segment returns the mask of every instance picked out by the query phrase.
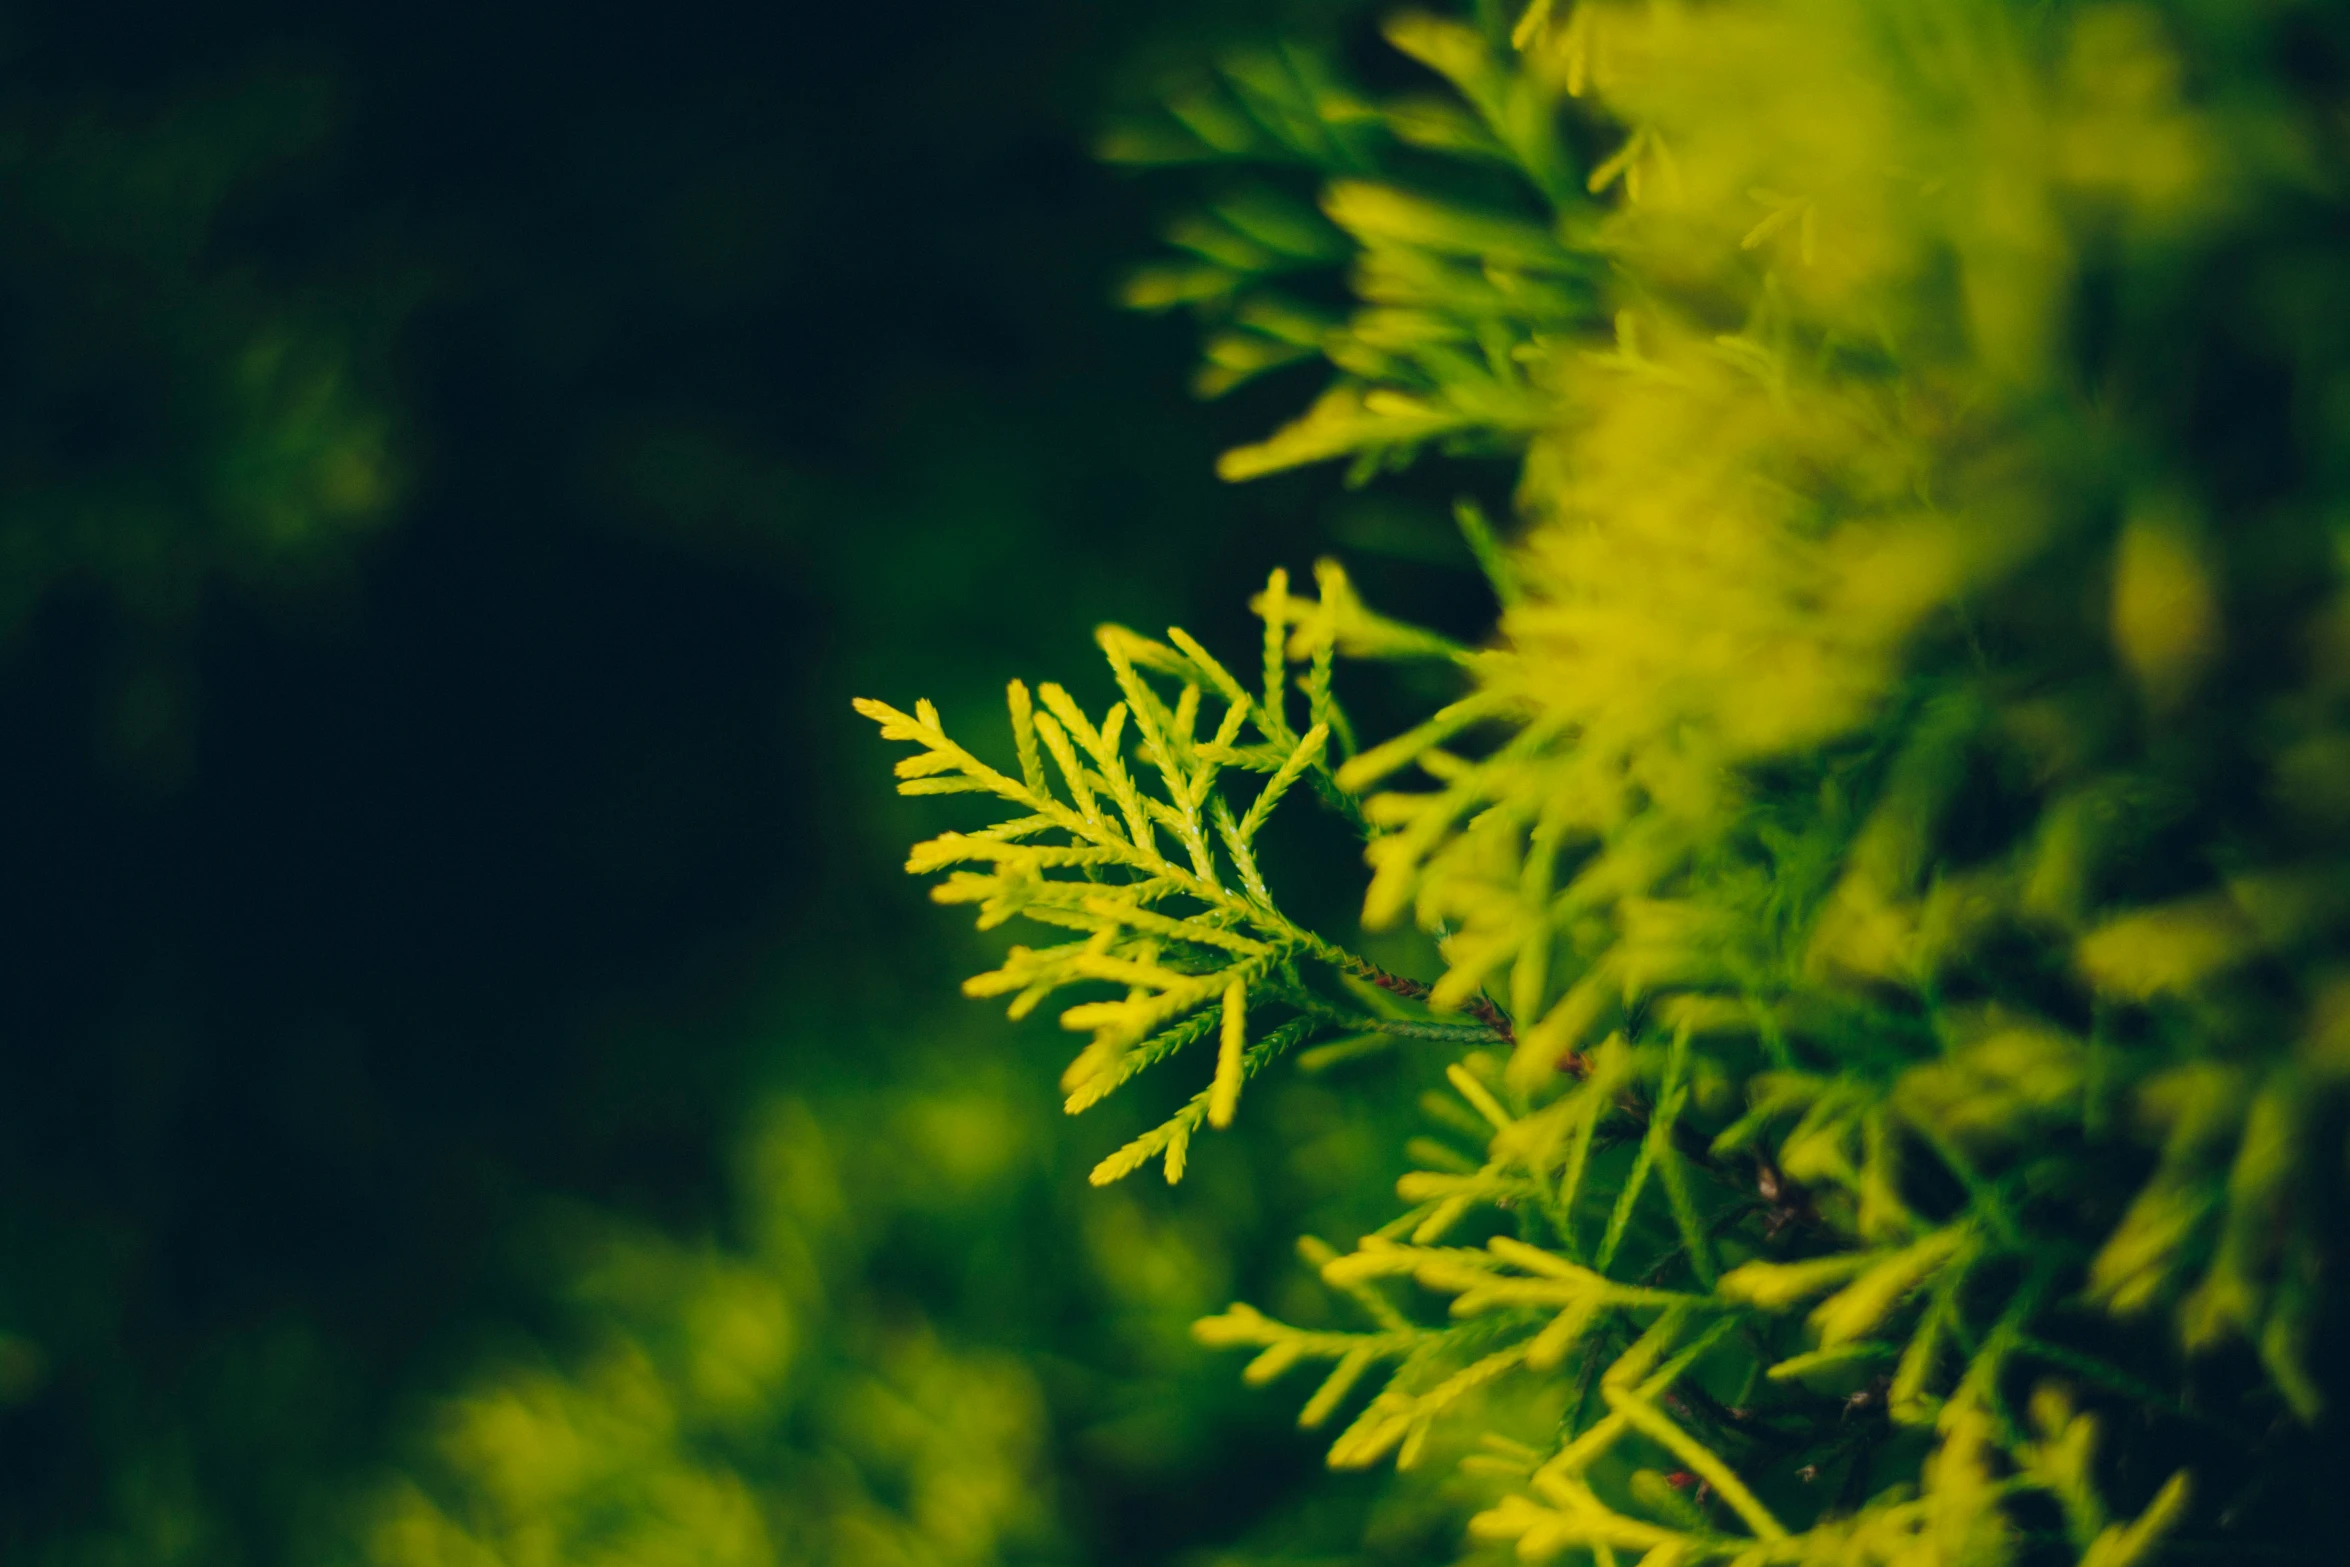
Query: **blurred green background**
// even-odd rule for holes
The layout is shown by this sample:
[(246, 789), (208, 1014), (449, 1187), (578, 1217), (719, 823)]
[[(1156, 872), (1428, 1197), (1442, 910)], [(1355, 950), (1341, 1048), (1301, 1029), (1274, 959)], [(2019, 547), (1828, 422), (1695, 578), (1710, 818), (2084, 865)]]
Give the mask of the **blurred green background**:
[[(1009, 676), (1084, 679), (1099, 618), (1243, 640), (1249, 587), (1348, 538), (1375, 592), (1474, 627), (1477, 591), (1416, 517), (1361, 511), (1323, 474), (1224, 489), (1212, 455), (1271, 426), (1311, 384), (1190, 401), (1191, 327), (1116, 313), (1113, 285), (1186, 192), (1098, 168), (1088, 150), (1103, 119), (1231, 46), (1335, 26), (1347, 6), (1226, 0), (588, 7), (497, 0), (381, 5), (45, 3), (0, 8), (0, 857), (7, 993), (0, 1058), (0, 1560), (43, 1563), (1168, 1562), (1351, 1552), (1369, 1482), (1305, 1491), (1316, 1449), (1184, 1336), (1188, 1319), (1246, 1291), (1279, 1306), (1290, 1238), (1380, 1196), (1386, 1146), (1325, 1083), (1292, 1080), (1182, 1187), (1088, 1192), (1082, 1173), (1152, 1106), (1058, 1116), (1063, 1037), (959, 1000), (983, 945), (896, 870), (927, 814), (886, 793), (886, 755), (848, 696), (930, 697), (979, 730)], [(1368, 1523), (1394, 1553), (1448, 1527), (1404, 1499)]]

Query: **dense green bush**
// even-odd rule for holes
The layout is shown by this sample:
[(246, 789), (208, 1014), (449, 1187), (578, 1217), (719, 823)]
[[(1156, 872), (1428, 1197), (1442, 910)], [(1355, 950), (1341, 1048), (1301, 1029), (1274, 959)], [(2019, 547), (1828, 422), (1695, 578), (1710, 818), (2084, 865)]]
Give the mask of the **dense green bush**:
[[(1074, 1113), (1170, 1058), (1203, 1086), (1169, 1120), (1101, 1161), (1095, 1181), (1210, 1159), (1250, 1080), (1285, 1054), (1351, 1078), (1370, 1117), (1439, 1059), (1450, 1086), (1389, 1223), (1308, 1255), (1342, 1307), (1293, 1324), (1240, 1304), (1197, 1325), (1206, 1343), (1252, 1347), (1251, 1382), (1326, 1365), (1303, 1422), (1338, 1424), (1333, 1466), (1458, 1464), (1472, 1552), (1613, 1562), (2139, 1562), (2160, 1551), (2316, 1553), (2343, 1537), (2332, 1417), (2350, 1033), (2350, 478), (2339, 462), (2350, 365), (2343, 142), (2350, 27), (2317, 4), (1538, 0), (1518, 16), (1395, 16), (1385, 34), (1446, 90), (1378, 101), (1305, 53), (1249, 56), (1110, 146), (1123, 159), (1257, 168), (1172, 232), (1181, 257), (1134, 280), (1134, 304), (1195, 307), (1212, 325), (1203, 391), (1319, 356), (1339, 374), (1302, 420), (1224, 459), (1230, 478), (1341, 457), (1359, 482), (1435, 451), (1519, 462), (1506, 538), (1468, 501), (1460, 520), (1503, 608), (1492, 640), (1469, 648), (1377, 615), (1328, 562), (1308, 599), (1277, 572), (1258, 599), (1264, 667), (1244, 681), (1195, 639), (1101, 632), (1119, 699), (1096, 719), (1058, 685), (1011, 686), (1012, 760), (995, 766), (946, 735), (933, 708), (859, 704), (908, 755), (902, 792), (980, 795), (991, 810), (913, 851), (941, 900), (1051, 930), (966, 987), (1024, 1013), (1075, 985), (1062, 1024), (1089, 1037), (1062, 1082)], [(1259, 868), (1275, 804), (1310, 793), (1364, 835), (1366, 927), (1416, 923), (1441, 961), (1398, 973), (1286, 912), (1312, 898)], [(1419, 724), (1360, 748), (1333, 685), (1338, 659), (1422, 662), (1448, 672), (1453, 694)], [(1341, 259), (1358, 304), (1334, 313), (1322, 284)]]

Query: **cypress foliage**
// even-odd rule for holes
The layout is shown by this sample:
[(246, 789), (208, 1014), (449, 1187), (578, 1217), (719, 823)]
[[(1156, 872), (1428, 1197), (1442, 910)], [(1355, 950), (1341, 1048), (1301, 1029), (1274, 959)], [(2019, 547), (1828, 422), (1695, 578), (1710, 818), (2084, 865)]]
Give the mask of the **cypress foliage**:
[[(1129, 298), (1207, 317), (1206, 393), (1316, 357), (1338, 374), (1300, 420), (1223, 460), (1229, 478), (1343, 458), (1358, 483), (1431, 452), (1517, 457), (1514, 523), (1460, 515), (1504, 608), (1491, 642), (1472, 650), (1377, 615), (1327, 562), (1311, 598), (1268, 583), (1262, 670), (1245, 682), (1185, 634), (1101, 633), (1122, 700), (1097, 722), (1056, 686), (1010, 690), (1016, 767), (994, 768), (941, 731), (935, 711), (859, 703), (898, 742), (903, 792), (986, 795), (1004, 819), (915, 849), (940, 898), (1059, 932), (968, 986), (1023, 1013), (1075, 985), (1072, 1112), (1173, 1056), (1204, 1085), (1173, 1120), (1102, 1161), (1097, 1183), (1159, 1160), (1170, 1181), (1277, 1056), (1313, 1044), (1327, 1063), (1396, 1040), (1439, 1051), (1471, 1136), (1426, 1145), (1392, 1223), (1311, 1259), (1360, 1327), (1295, 1327), (1241, 1304), (1198, 1325), (1203, 1342), (1253, 1349), (1252, 1382), (1321, 1367), (1301, 1419), (1335, 1426), (1334, 1467), (1457, 1460), (1472, 1480), (1471, 1552), (1601, 1563), (2121, 1563), (2339, 1550), (2335, 1364), (2350, 1028), (2350, 479), (2339, 458), (2350, 358), (2343, 129), (2350, 23), (2318, 4), (1537, 0), (1518, 15), (1398, 15), (1385, 33), (1442, 91), (1378, 103), (1302, 52), (1248, 58), (1110, 145), (1125, 160), (1301, 167), (1323, 182), (1318, 208), (1258, 188), (1189, 216)], [(1440, 938), (1441, 977), (1401, 979), (1289, 917), (1254, 848), (1275, 804), (1311, 793), (1363, 831), (1366, 926), (1411, 922)], [(1454, 670), (1458, 696), (1410, 730), (1359, 749), (1332, 687), (1338, 659), (1427, 659)], [(1343, 261), (1359, 308), (1332, 317), (1296, 279)]]

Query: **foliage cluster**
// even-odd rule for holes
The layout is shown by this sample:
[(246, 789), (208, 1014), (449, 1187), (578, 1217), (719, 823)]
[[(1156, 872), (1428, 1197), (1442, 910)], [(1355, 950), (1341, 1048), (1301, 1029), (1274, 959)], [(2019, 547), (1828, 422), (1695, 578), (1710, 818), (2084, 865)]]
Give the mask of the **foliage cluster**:
[[(1045, 1468), (1043, 1402), (1032, 1371), (1008, 1353), (954, 1344), (922, 1317), (890, 1313), (859, 1292), (872, 1239), (886, 1227), (885, 1207), (848, 1189), (862, 1171), (835, 1146), (856, 1106), (773, 1105), (748, 1142), (746, 1234), (737, 1244), (694, 1247), (602, 1215), (577, 1213), (564, 1228), (573, 1303), (594, 1328), (588, 1343), (557, 1361), (521, 1356), (488, 1371), (440, 1409), (428, 1459), (368, 1500), (352, 1559), (369, 1567), (528, 1567), (558, 1563), (834, 1563), (878, 1567), (976, 1567), (1050, 1548), (1056, 1525)], [(977, 1098), (961, 1106), (964, 1137), (988, 1161), (991, 1106)], [(971, 1155), (952, 1139), (924, 1165), (934, 1184), (951, 1192), (953, 1166)], [(882, 1128), (877, 1143), (899, 1161), (925, 1161)]]
[[(1215, 1062), (1176, 1117), (1101, 1163), (1100, 1182), (1159, 1158), (1170, 1180), (1283, 1052), (1375, 1073), (1382, 1046), (1448, 1049), (1455, 1139), (1420, 1143), (1393, 1222), (1309, 1259), (1365, 1326), (1292, 1325), (1242, 1305), (1198, 1325), (1206, 1342), (1254, 1347), (1251, 1381), (1327, 1362), (1304, 1422), (1351, 1414), (1329, 1452), (1340, 1468), (1455, 1454), (1484, 1488), (1473, 1550), (1603, 1563), (2129, 1563), (2183, 1540), (2234, 1553), (2340, 1537), (2325, 1474), (2350, 1061), (2350, 553), (2340, 424), (2350, 356), (2341, 103), (2350, 37), (2321, 6), (1538, 0), (1518, 15), (1397, 16), (1385, 32), (1449, 93), (1377, 104), (1301, 53), (1243, 60), (1110, 148), (1129, 160), (1301, 166), (1327, 181), (1317, 211), (1246, 184), (1173, 230), (1182, 258), (1135, 279), (1135, 304), (1196, 307), (1211, 323), (1204, 391), (1316, 356), (1339, 373), (1303, 419), (1224, 460), (1231, 478), (1340, 457), (1360, 480), (1434, 450), (1520, 458), (1511, 538), (1460, 512), (1503, 608), (1491, 645), (1470, 651), (1368, 611), (1333, 565), (1310, 600), (1267, 584), (1263, 676), (1247, 685), (1184, 634), (1101, 633), (1121, 699), (1097, 723), (1057, 686), (1010, 691), (1016, 769), (998, 770), (945, 734), (934, 711), (859, 704), (908, 755), (903, 792), (981, 794), (1008, 815), (915, 848), (941, 899), (1064, 932), (969, 984), (1024, 1013), (1066, 987), (1106, 986), (1061, 1013), (1088, 1040), (1063, 1080), (1072, 1112), (1191, 1046)], [(1258, 868), (1257, 833), (1301, 784), (1365, 833), (1367, 926), (1416, 920), (1444, 959), (1431, 983), (1393, 975), (1288, 917)], [(1459, 697), (1407, 732), (1358, 750), (1331, 686), (1336, 657), (1430, 659), (1457, 669)], [(1293, 279), (1343, 258), (1362, 308), (1332, 318)]]

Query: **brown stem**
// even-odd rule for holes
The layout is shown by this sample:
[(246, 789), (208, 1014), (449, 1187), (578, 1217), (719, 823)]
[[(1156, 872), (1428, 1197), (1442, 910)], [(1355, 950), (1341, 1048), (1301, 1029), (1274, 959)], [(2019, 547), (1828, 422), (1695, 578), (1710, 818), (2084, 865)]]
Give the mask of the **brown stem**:
[[(1346, 967), (1348, 972), (1400, 997), (1424, 1002), (1433, 990), (1430, 984), (1394, 974), (1360, 958), (1354, 958)], [(1495, 1033), (1501, 1042), (1515, 1046), (1516, 1037), (1512, 1020), (1487, 996), (1479, 992), (1463, 1005), (1462, 1010)], [(1577, 1067), (1563, 1069), (1580, 1071), (1581, 1059), (1575, 1056)]]

